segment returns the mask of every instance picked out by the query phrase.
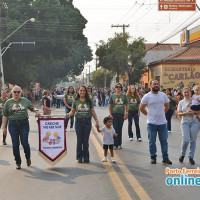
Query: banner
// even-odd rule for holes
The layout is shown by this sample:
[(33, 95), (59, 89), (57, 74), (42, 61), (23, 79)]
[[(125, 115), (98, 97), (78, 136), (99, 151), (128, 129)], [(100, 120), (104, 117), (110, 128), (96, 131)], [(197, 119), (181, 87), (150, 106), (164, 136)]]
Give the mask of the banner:
[(39, 124), (39, 150), (38, 154), (47, 162), (51, 165), (53, 166), (59, 162), (67, 153), (66, 141), (65, 124), (65, 118), (39, 118), (38, 122)]

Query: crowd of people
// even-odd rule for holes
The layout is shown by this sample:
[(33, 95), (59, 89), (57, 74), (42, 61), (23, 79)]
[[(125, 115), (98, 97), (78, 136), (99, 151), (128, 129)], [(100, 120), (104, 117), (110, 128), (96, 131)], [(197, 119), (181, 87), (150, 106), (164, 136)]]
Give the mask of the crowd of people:
[[(42, 96), (42, 114), (35, 108), (27, 98), (21, 96), (22, 90), (19, 86), (15, 86), (12, 90), (12, 97), (8, 100), (6, 92), (2, 90), (0, 102), (1, 124), (3, 132), (3, 144), (6, 145), (7, 126), (12, 139), (13, 149), (13, 154), (15, 158), (17, 169), (21, 169), (21, 159), (19, 151), (20, 141), (23, 146), (27, 162), (27, 166), (31, 166), (30, 149), (28, 140), (29, 130), (28, 114), (27, 109), (36, 113), (37, 116), (44, 115), (50, 115), (52, 110), (65, 106), (66, 120), (65, 127), (67, 131), (68, 122), (70, 121), (70, 131), (75, 131), (77, 138), (77, 147), (76, 158), (79, 163), (90, 163), (89, 146), (89, 139), (92, 126), (91, 118), (93, 117), (96, 123), (97, 130), (103, 134), (103, 141), (104, 157), (103, 162), (107, 162), (107, 151), (110, 150), (111, 156), (111, 161), (115, 162), (113, 150), (122, 149), (122, 132), (124, 121), (128, 119), (128, 132), (129, 140), (132, 141), (134, 137), (132, 125), (134, 121), (136, 132), (135, 134), (138, 142), (142, 142), (139, 122), (140, 116), (140, 112), (147, 116), (147, 125), (151, 163), (156, 165), (157, 159), (156, 137), (158, 133), (163, 157), (162, 163), (171, 165), (172, 163), (169, 158), (168, 153), (168, 134), (172, 132), (171, 121), (173, 116), (181, 119), (181, 130), (183, 137), (182, 145), (179, 160), (182, 163), (186, 154), (188, 145), (190, 144), (189, 163), (195, 165), (194, 157), (197, 137), (200, 129), (199, 117), (200, 107), (200, 87), (196, 84), (191, 90), (190, 88), (176, 89), (169, 88), (165, 90), (160, 91), (159, 83), (156, 79), (150, 83), (151, 88), (147, 90), (131, 85), (124, 89), (121, 83), (117, 83), (113, 89), (94, 89), (90, 86), (86, 87), (82, 85), (78, 90), (70, 86), (67, 90), (59, 89), (52, 91), (44, 90)], [(95, 111), (95, 106), (104, 107), (108, 106), (109, 116), (105, 116), (103, 122), (105, 126), (100, 129), (98, 117)]]

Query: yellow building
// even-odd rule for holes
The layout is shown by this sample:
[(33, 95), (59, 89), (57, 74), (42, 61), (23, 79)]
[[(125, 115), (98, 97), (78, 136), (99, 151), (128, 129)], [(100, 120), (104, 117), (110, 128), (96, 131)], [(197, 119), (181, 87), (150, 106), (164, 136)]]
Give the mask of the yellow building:
[(156, 79), (158, 79), (162, 88), (175, 88), (179, 87), (181, 88), (187, 86), (191, 87), (193, 83), (196, 84), (200, 84), (200, 48), (197, 48), (189, 47), (177, 53), (167, 57), (161, 60), (150, 63), (149, 64), (149, 80)]

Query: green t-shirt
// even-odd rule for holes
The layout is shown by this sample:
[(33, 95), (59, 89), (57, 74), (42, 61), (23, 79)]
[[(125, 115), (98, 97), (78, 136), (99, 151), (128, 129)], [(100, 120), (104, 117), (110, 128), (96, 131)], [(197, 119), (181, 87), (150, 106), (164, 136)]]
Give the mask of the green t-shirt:
[(72, 106), (73, 109), (74, 107), (75, 111), (75, 117), (78, 118), (91, 118), (92, 116), (91, 112), (91, 108), (93, 108), (93, 105), (90, 106), (89, 102), (85, 101), (81, 101), (78, 99), (79, 100), (74, 100)]
[(94, 94), (92, 93), (90, 94), (89, 95), (89, 96), (93, 102)]
[(68, 105), (71, 106), (72, 106), (72, 104), (76, 95), (75, 94), (69, 95), (71, 94), (65, 94), (64, 98), (65, 98)]
[(0, 97), (0, 117), (2, 117), (2, 113), (5, 103), (8, 99), (6, 98), (4, 102)]
[(8, 117), (9, 120), (19, 120), (28, 119), (28, 113), (27, 109), (29, 109), (31, 112), (34, 108), (34, 107), (29, 100), (23, 97), (22, 97), (17, 101), (15, 101), (12, 99), (7, 100), (4, 107), (2, 116)]
[(138, 110), (138, 106), (140, 103), (140, 99), (137, 100), (137, 98), (132, 96), (131, 97), (127, 96), (129, 101), (129, 109), (130, 111), (134, 111)]
[(125, 104), (128, 104), (128, 99), (126, 95), (124, 94), (119, 95), (115, 94), (113, 94), (110, 96), (109, 103), (110, 104), (112, 104), (112, 113), (115, 113), (124, 114), (125, 110)]
[[(174, 110), (176, 106), (176, 101), (175, 101), (168, 97), (169, 99), (169, 109)], [(175, 98), (175, 96), (172, 96), (172, 98)]]

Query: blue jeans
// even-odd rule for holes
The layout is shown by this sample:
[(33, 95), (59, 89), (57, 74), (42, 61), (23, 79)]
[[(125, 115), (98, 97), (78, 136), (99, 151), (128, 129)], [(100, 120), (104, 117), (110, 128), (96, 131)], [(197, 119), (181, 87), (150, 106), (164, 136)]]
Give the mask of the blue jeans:
[(198, 134), (200, 130), (200, 126), (199, 122), (183, 122), (185, 123), (181, 124), (181, 130), (183, 139), (182, 144), (181, 151), (181, 155), (184, 156), (186, 155), (187, 148), (189, 143), (190, 143), (190, 147), (189, 158), (194, 158), (194, 156), (196, 148), (196, 142)]
[(124, 120), (124, 115), (122, 114), (116, 113), (112, 113), (113, 117), (113, 127), (115, 130), (117, 134), (117, 137), (114, 137), (114, 146), (119, 147), (117, 146), (121, 146), (122, 142), (122, 131)]
[[(65, 120), (65, 128), (67, 128), (69, 120), (70, 120), (70, 128), (73, 128), (74, 122), (74, 116), (72, 116), (68, 119), (67, 117)], [(68, 113), (72, 110), (70, 109), (66, 106), (65, 108), (65, 112)]]
[(171, 119), (173, 115), (174, 111), (175, 110), (170, 109), (166, 112), (165, 116), (166, 116), (167, 123), (167, 127), (168, 131), (171, 131)]
[(91, 118), (84, 118), (80, 119), (76, 118), (75, 125), (75, 129), (77, 137), (77, 154), (76, 156), (77, 160), (82, 158), (88, 160), (89, 160), (89, 138), (92, 126), (91, 122)]
[(15, 158), (16, 164), (21, 164), (20, 149), (19, 151), (20, 140), (22, 145), (23, 146), (26, 159), (30, 159), (30, 147), (28, 142), (29, 128), (29, 123), (28, 119), (24, 119), (26, 120), (9, 120), (8, 126), (9, 132), (11, 136), (13, 147), (13, 154)]
[(129, 138), (133, 138), (132, 123), (134, 118), (134, 121), (136, 129), (136, 133), (137, 139), (141, 138), (139, 123), (139, 121), (138, 110), (134, 111), (129, 111), (128, 118), (128, 132)]
[(167, 159), (168, 157), (168, 143), (167, 141), (168, 137), (167, 128), (166, 124), (159, 125), (149, 124), (147, 126), (148, 133), (149, 145), (149, 149), (151, 158), (153, 157), (157, 157), (157, 153), (156, 142), (157, 132), (159, 137), (161, 148), (163, 159)]

